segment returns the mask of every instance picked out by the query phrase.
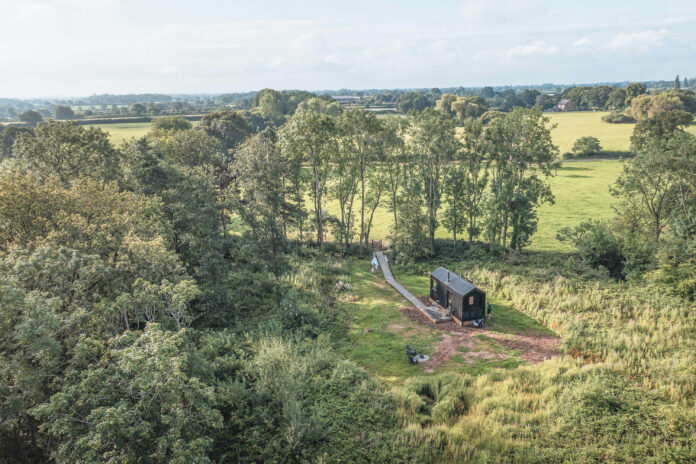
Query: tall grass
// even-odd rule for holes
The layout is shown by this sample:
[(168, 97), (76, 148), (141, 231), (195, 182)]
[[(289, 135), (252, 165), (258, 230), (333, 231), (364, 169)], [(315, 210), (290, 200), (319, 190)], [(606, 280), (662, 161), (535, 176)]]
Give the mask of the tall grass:
[(657, 390), (660, 396), (685, 405), (692, 400), (696, 381), (696, 368), (692, 361), (696, 353), (696, 321), (695, 306), (680, 299), (667, 296), (660, 289), (638, 283), (612, 283), (607, 281), (571, 279), (561, 275), (552, 275), (545, 281), (529, 279), (522, 275), (484, 268), (478, 268), (468, 273), (474, 281), (486, 288), (495, 298), (509, 301), (517, 308), (540, 321), (561, 335), (565, 353), (588, 360), (600, 361), (634, 379), (644, 388)]
[(539, 253), (525, 256), (484, 260), (450, 261), (447, 266), (476, 282), (496, 303), (507, 303), (542, 322), (561, 336), (564, 355), (537, 365), (488, 371), (479, 376), (451, 373), (436, 376), (411, 378), (394, 390), (405, 431), (404, 441), (419, 450), (422, 460), (475, 463), (502, 462), (576, 463), (593, 462), (695, 462), (696, 451), (691, 442), (696, 434), (696, 417), (694, 387), (696, 379), (696, 317), (694, 304), (666, 296), (656, 288), (639, 283), (616, 283), (597, 271), (590, 270), (570, 256)]

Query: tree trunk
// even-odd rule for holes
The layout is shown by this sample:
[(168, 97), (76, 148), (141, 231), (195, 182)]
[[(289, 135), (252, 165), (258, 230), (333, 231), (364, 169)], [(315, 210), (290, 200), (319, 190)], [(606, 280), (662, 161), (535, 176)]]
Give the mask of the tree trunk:
[(360, 174), (361, 190), (361, 223), (360, 234), (361, 256), (362, 254), (362, 249), (363, 239), (365, 247), (367, 247), (367, 239), (364, 234), (365, 232), (365, 222), (364, 218), (365, 214), (365, 190), (364, 169), (363, 162), (361, 159), (361, 164), (360, 168), (361, 172)]
[(321, 188), (318, 170), (318, 167), (315, 165), (313, 169), (314, 170), (315, 186), (315, 213), (317, 224), (317, 238), (319, 247), (323, 246), (323, 223), (321, 203)]

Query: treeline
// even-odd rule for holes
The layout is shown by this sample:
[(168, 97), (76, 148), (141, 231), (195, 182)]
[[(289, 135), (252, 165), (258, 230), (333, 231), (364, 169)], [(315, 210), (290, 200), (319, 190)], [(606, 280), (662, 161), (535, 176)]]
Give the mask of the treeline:
[(660, 112), (640, 120), (636, 125), (631, 141), (632, 158), (626, 160), (623, 172), (611, 190), (619, 201), (616, 218), (606, 221), (588, 221), (573, 229), (565, 229), (559, 235), (559, 239), (572, 241), (586, 260), (595, 267), (604, 267), (616, 278), (646, 278), (679, 295), (691, 299), (696, 295), (696, 178), (696, 137), (685, 130), (693, 121), (693, 114), (678, 109)]
[[(398, 254), (410, 257), (433, 256), (435, 252), (435, 233), (441, 223), (451, 233), (455, 243), (459, 234), (466, 234), (470, 243), (481, 238), (493, 247), (522, 249), (536, 229), (536, 209), (541, 203), (554, 200), (545, 178), (551, 175), (557, 150), (551, 142), (549, 122), (540, 111), (519, 108), (507, 114), (499, 114), (486, 125), (472, 118), (459, 128), (458, 121), (444, 112), (428, 109), (407, 119), (395, 118), (380, 119), (363, 109), (349, 109), (338, 116), (312, 110), (299, 110), (281, 129), (269, 128), (246, 141), (235, 154), (235, 166), (244, 170), (233, 175), (241, 181), (236, 211), (250, 228), (257, 243), (266, 243), (273, 254), (285, 244), (291, 232), (295, 232), (300, 241), (314, 240), (320, 247), (332, 235), (341, 253), (355, 245), (366, 249), (377, 207), (386, 207), (392, 214), (392, 240)], [(333, 212), (326, 207), (329, 200), (338, 205)], [(305, 198), (312, 200), (309, 212), (305, 207)]]

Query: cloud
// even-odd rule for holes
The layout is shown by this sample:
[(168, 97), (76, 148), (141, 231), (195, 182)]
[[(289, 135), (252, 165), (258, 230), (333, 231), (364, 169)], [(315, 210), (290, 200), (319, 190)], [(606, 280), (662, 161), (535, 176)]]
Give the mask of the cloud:
[(573, 45), (574, 47), (578, 47), (587, 46), (592, 44), (592, 41), (586, 37), (583, 37), (575, 42)]
[(665, 43), (664, 39), (667, 34), (667, 29), (662, 29), (660, 30), (647, 30), (639, 32), (635, 32), (628, 34), (624, 33), (620, 33), (614, 37), (611, 41), (607, 43), (606, 48), (613, 50), (632, 49), (636, 49), (642, 51), (664, 45)]
[(509, 58), (517, 56), (542, 55), (551, 55), (556, 54), (559, 50), (557, 46), (547, 44), (544, 40), (537, 40), (529, 44), (517, 46), (511, 49), (507, 53), (507, 57)]

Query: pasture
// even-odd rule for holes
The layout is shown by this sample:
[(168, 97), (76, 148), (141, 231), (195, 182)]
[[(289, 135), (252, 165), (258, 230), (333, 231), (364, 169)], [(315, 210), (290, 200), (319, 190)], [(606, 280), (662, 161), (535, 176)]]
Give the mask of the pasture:
[[(553, 123), (557, 125), (552, 131), (552, 136), (555, 143), (559, 148), (561, 155), (570, 151), (575, 140), (584, 136), (593, 136), (599, 139), (603, 150), (608, 151), (629, 151), (631, 137), (635, 124), (612, 124), (604, 122), (601, 118), (610, 113), (599, 111), (583, 111), (581, 112), (553, 113), (546, 113)], [(696, 126), (692, 125), (688, 130), (696, 135)]]
[(101, 129), (109, 134), (113, 144), (120, 145), (124, 142), (133, 138), (138, 138), (143, 136), (149, 132), (152, 123), (142, 122), (138, 123), (127, 123), (105, 124), (95, 124), (89, 126)]

